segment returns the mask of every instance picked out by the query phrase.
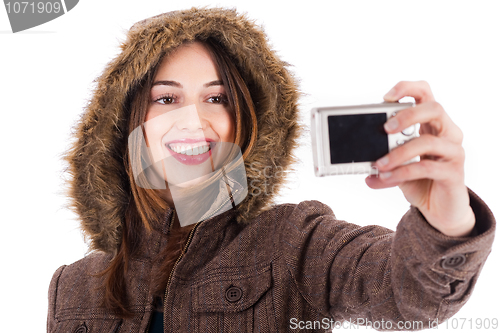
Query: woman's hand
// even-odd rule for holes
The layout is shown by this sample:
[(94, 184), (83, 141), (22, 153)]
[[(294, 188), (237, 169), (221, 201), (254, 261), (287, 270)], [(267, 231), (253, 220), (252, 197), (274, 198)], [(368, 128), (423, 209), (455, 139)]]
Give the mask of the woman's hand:
[[(400, 111), (384, 125), (386, 132), (391, 134), (399, 132), (413, 124), (420, 123), (420, 136), (394, 149), (388, 154), (377, 161), (375, 165), (379, 171), (379, 175), (374, 175), (365, 179), (368, 186), (375, 189), (399, 186), (406, 198), (413, 206), (417, 207), (431, 225), (444, 234), (451, 236), (467, 236), (473, 229), (475, 222), (475, 217), (469, 203), (469, 197), (464, 181), (464, 161), (465, 155), (462, 146), (463, 135), (461, 131), (452, 121), (440, 105), (435, 100), (427, 82), (423, 81), (415, 82), (409, 82), (401, 81), (391, 91), (384, 96), (385, 101), (395, 102), (406, 96), (414, 97), (417, 105), (411, 108)], [(403, 163), (419, 155), (420, 162), (404, 165)]]

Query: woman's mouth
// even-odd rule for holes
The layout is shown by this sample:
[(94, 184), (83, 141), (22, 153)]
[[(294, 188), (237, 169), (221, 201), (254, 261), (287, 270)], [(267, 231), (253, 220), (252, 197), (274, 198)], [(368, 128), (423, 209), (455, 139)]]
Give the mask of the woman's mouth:
[(203, 141), (199, 142), (191, 143), (180, 142), (176, 142), (170, 143), (165, 145), (170, 152), (173, 157), (180, 162), (187, 165), (195, 165), (200, 164), (207, 160), (211, 155), (212, 149), (215, 145), (215, 142), (208, 142)]

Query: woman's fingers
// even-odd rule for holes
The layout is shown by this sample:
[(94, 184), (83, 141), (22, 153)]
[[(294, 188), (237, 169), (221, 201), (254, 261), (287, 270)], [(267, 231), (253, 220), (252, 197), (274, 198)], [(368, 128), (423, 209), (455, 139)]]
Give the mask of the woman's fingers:
[(463, 173), (460, 168), (454, 167), (454, 161), (446, 162), (424, 159), (419, 162), (403, 165), (390, 171), (381, 172), (377, 175), (373, 175), (365, 179), (369, 187), (376, 189), (387, 188), (397, 186), (411, 181), (427, 179), (430, 181), (455, 182), (460, 179), (463, 179)]
[(440, 104), (433, 100), (419, 104), (414, 107), (401, 110), (393, 117), (388, 120), (384, 126), (386, 132), (390, 134), (399, 132), (415, 124), (421, 123), (420, 134), (431, 134), (436, 136), (445, 138), (454, 143), (461, 144), (463, 139), (462, 131), (456, 126)]
[(429, 84), (425, 81), (418, 81), (414, 82), (410, 81), (400, 81), (384, 96), (384, 100), (391, 102), (395, 102), (402, 98), (407, 96), (414, 97), (417, 104), (429, 101), (434, 101), (434, 97), (431, 91)]
[(381, 171), (388, 171), (396, 168), (415, 157), (420, 156), (427, 156), (432, 159), (438, 161), (456, 161), (459, 163), (463, 163), (465, 159), (465, 155), (464, 150), (461, 145), (452, 142), (429, 134), (425, 134), (408, 142), (394, 149), (385, 156), (376, 161), (375, 166)]

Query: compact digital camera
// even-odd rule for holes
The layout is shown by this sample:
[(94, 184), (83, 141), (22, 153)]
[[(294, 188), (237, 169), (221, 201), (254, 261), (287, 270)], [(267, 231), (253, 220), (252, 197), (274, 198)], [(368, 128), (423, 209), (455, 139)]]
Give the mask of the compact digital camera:
[[(390, 103), (386, 102), (378, 104), (332, 107), (320, 107), (311, 109), (311, 129), (315, 176), (370, 173), (368, 174), (379, 174), (374, 162), (385, 155), (391, 150), (418, 136), (418, 125), (413, 125), (399, 133), (393, 134), (387, 134), (383, 126), (389, 118), (395, 115), (400, 110), (413, 107), (415, 103)], [(420, 161), (418, 156), (405, 163), (410, 163)]]

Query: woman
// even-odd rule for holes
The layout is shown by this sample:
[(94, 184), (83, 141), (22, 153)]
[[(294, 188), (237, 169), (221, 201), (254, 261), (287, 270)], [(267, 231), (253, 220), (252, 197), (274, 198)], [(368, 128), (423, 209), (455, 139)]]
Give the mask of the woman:
[[(292, 161), (299, 134), (296, 82), (268, 45), (263, 31), (235, 11), (216, 9), (194, 9), (160, 15), (134, 24), (120, 54), (105, 70), (77, 130), (77, 140), (67, 157), (72, 175), (71, 195), (93, 252), (76, 263), (56, 270), (49, 289), (48, 332), (104, 332), (291, 331), (308, 329), (327, 331), (343, 322), (395, 330), (408, 329), (407, 323), (422, 323), (413, 330), (431, 326), (452, 316), (467, 301), (491, 247), (496, 222), (486, 205), (464, 185), (462, 134), (434, 100), (428, 85), (422, 82), (401, 82), (385, 97), (389, 102), (413, 95), (418, 106), (402, 111), (385, 125), (389, 134), (421, 122), (421, 136), (376, 162), (382, 176), (366, 180), (373, 189), (399, 185), (412, 207), (399, 223), (396, 232), (377, 226), (360, 227), (336, 219), (330, 208), (316, 201), (279, 205), (271, 203)], [(403, 162), (419, 154), (423, 161), (403, 167)]]

